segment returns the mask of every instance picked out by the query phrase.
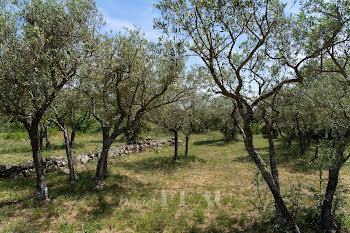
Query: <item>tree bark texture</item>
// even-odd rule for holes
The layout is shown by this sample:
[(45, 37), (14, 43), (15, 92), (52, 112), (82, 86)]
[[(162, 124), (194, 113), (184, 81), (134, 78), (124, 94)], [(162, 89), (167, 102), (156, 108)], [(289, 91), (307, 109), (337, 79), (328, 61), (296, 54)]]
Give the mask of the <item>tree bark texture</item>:
[(342, 167), (349, 158), (349, 155), (345, 155), (346, 148), (350, 141), (350, 126), (346, 132), (341, 138), (338, 145), (336, 147), (336, 156), (329, 169), (328, 180), (327, 186), (323, 203), (321, 213), (321, 225), (324, 232), (329, 233), (336, 232), (336, 227), (333, 221), (332, 210), (332, 206), (335, 192), (336, 192), (339, 180), (339, 174)]
[(108, 175), (107, 165), (108, 159), (108, 154), (111, 146), (114, 140), (110, 138), (109, 133), (109, 128), (102, 128), (103, 134), (103, 148), (100, 156), (98, 162), (96, 171), (95, 182), (95, 187), (99, 188), (103, 187), (102, 186), (103, 179), (107, 177)]
[(288, 225), (290, 230), (294, 233), (300, 233), (299, 228), (294, 219), (294, 218), (288, 209), (280, 193), (279, 187), (276, 183), (273, 176), (268, 170), (267, 165), (255, 149), (253, 142), (253, 135), (251, 127), (251, 122), (253, 118), (253, 113), (251, 109), (244, 110), (244, 106), (240, 103), (236, 103), (238, 104), (239, 113), (243, 120), (243, 128), (241, 128), (243, 135), (245, 147), (248, 153), (253, 160), (260, 171), (272, 194), (274, 198), (276, 204), (281, 214), (286, 221)]
[(39, 124), (34, 121), (33, 121), (28, 132), (30, 138), (32, 150), (33, 160), (35, 168), (36, 175), (37, 181), (36, 191), (34, 197), (34, 198), (38, 200), (43, 201), (49, 200), (49, 194), (47, 185), (46, 180), (44, 166), (41, 153), (40, 146)]

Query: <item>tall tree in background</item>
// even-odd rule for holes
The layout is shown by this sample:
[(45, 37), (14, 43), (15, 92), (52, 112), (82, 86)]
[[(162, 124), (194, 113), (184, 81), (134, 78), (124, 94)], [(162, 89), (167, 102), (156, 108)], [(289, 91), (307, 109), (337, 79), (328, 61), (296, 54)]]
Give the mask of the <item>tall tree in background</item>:
[(115, 139), (120, 135), (135, 128), (146, 112), (159, 107), (176, 101), (181, 95), (177, 90), (177, 83), (183, 75), (184, 64), (183, 49), (181, 45), (166, 41), (157, 44), (149, 42), (141, 35), (138, 30), (130, 31), (123, 35), (119, 33), (115, 36), (105, 36), (100, 43), (97, 56), (93, 58), (93, 66), (87, 66), (85, 75), (88, 81), (84, 82), (83, 90), (91, 100), (93, 110), (92, 114), (100, 124), (103, 135), (103, 149), (97, 165), (95, 184), (97, 188), (101, 188), (103, 179), (108, 176), (107, 169), (108, 152)]
[(76, 75), (79, 67), (90, 53), (93, 46), (93, 40), (101, 22), (100, 14), (96, 8), (95, 3), (89, 0), (65, 0), (61, 1), (51, 0), (46, 1), (38, 0), (20, 1), (15, 5), (8, 4), (2, 7), (0, 21), (1, 32), (0, 55), (0, 112), (22, 123), (28, 132), (30, 138), (37, 180), (35, 198), (41, 200), (47, 200), (49, 196), (40, 147), (39, 125), (43, 116), (66, 83)]

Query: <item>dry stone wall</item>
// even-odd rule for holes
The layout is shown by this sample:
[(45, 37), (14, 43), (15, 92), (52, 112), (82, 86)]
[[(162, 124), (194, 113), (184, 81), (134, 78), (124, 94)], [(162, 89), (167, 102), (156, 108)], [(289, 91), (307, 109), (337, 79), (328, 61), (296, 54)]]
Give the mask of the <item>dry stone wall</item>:
[[(165, 140), (167, 139), (159, 140), (152, 140), (151, 138), (147, 138), (144, 142), (142, 142), (135, 144), (127, 145), (119, 147), (112, 147), (109, 152), (109, 157), (112, 158), (129, 154), (138, 153), (149, 150), (157, 150), (165, 146), (174, 145), (174, 140)], [(29, 161), (24, 164), (18, 164), (14, 165), (7, 169), (5, 165), (0, 165), (0, 178), (8, 178), (25, 177), (29, 177), (35, 174), (35, 170), (33, 161)], [(68, 163), (66, 157), (47, 157), (44, 162), (46, 172), (50, 172), (55, 170), (60, 169), (65, 173), (70, 173), (67, 167)], [(77, 165), (84, 165), (95, 160), (99, 158), (101, 151), (95, 152), (90, 152), (83, 154), (79, 154), (74, 156)]]

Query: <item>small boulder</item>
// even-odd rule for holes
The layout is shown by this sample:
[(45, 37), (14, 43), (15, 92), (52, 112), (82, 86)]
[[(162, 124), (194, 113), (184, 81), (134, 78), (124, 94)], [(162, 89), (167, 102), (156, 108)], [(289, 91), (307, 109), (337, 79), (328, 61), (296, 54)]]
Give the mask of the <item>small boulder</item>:
[(80, 158), (80, 162), (85, 165), (89, 162), (90, 158), (90, 157), (86, 155), (82, 155)]
[(34, 168), (34, 162), (33, 161), (29, 161), (23, 165), (23, 168), (27, 169), (31, 169)]
[(70, 170), (67, 168), (61, 168), (61, 171), (66, 174), (70, 174)]

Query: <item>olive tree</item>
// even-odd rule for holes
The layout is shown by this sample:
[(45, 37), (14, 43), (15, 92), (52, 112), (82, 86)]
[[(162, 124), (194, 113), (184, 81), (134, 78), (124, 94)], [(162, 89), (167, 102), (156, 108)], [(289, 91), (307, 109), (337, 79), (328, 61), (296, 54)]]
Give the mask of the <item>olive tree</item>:
[(7, 4), (1, 8), (0, 27), (1, 27), (0, 50), (0, 112), (23, 124), (28, 132), (30, 138), (37, 180), (35, 198), (41, 200), (47, 200), (49, 196), (40, 147), (39, 125), (45, 113), (67, 82), (74, 78), (80, 66), (91, 52), (92, 46), (92, 41), (100, 23), (100, 15), (93, 1), (87, 0), (65, 0), (61, 1), (51, 0), (46, 1), (38, 0), (20, 1), (16, 4)]
[(205, 82), (204, 78), (205, 76), (202, 67), (191, 67), (191, 70), (189, 70), (183, 83), (183, 87), (184, 93), (183, 98), (178, 102), (179, 106), (178, 112), (176, 114), (172, 114), (170, 118), (178, 117), (178, 122), (176, 123), (180, 125), (180, 130), (184, 133), (185, 137), (185, 156), (188, 156), (190, 135), (195, 132), (199, 132), (203, 126), (203, 117), (201, 114), (206, 106), (206, 102), (207, 94), (203, 91)]
[(182, 104), (178, 101), (171, 104), (162, 107), (152, 112), (148, 118), (149, 120), (150, 121), (168, 130), (172, 133), (173, 133), (174, 139), (173, 137), (174, 143), (174, 151), (173, 160), (178, 162), (179, 158), (178, 148), (179, 142), (179, 132), (181, 132), (181, 130), (186, 118), (186, 112)]
[(165, 41), (157, 43), (148, 42), (138, 30), (134, 30), (124, 33), (126, 34), (107, 35), (102, 38), (99, 45), (97, 55), (93, 58), (92, 65), (85, 67), (85, 76), (88, 81), (85, 81), (82, 88), (91, 101), (93, 115), (100, 124), (103, 136), (103, 148), (97, 166), (95, 183), (96, 187), (101, 188), (103, 179), (108, 176), (107, 171), (107, 166), (108, 152), (115, 139), (120, 135), (132, 130), (142, 118), (146, 112), (175, 101), (179, 98), (179, 93), (171, 90), (177, 90), (177, 83), (182, 76), (182, 72), (184, 65), (183, 49), (181, 44), (175, 44), (170, 41)]
[(220, 130), (223, 134), (224, 138), (224, 140), (228, 142), (230, 141), (234, 141), (236, 138), (238, 131), (233, 118), (233, 104), (232, 100), (226, 97), (219, 96), (214, 98), (209, 99), (207, 110), (208, 118), (206, 119), (210, 122), (211, 126), (209, 128), (216, 130)]
[[(74, 184), (77, 180), (77, 178), (74, 167), (74, 158), (72, 155), (71, 148), (76, 135), (76, 131), (79, 126), (87, 117), (90, 110), (88, 106), (90, 105), (86, 106), (86, 99), (78, 89), (70, 87), (66, 87), (60, 92), (58, 96), (55, 100), (50, 108), (51, 110), (45, 115), (51, 115), (49, 121), (53, 123), (63, 132), (64, 142), (68, 164), (68, 167), (70, 172), (69, 177), (69, 181)], [(69, 134), (69, 127), (71, 130), (71, 134)], [(79, 116), (80, 111), (83, 113)], [(46, 118), (48, 116), (43, 116)]]
[[(279, 211), (286, 221), (291, 231), (300, 232), (299, 228), (287, 207), (280, 193), (279, 182), (275, 180), (277, 176), (271, 173), (277, 171), (277, 164), (270, 164), (271, 168), (270, 172), (264, 160), (256, 150), (253, 142), (252, 123), (254, 119), (254, 110), (265, 100), (271, 97), (287, 84), (301, 82), (303, 78), (301, 69), (307, 61), (314, 59), (320, 55), (320, 51), (332, 44), (330, 35), (323, 43), (311, 43), (306, 49), (302, 45), (301, 40), (306, 34), (310, 40), (310, 35), (315, 36), (314, 41), (325, 35), (318, 35), (319, 30), (310, 27), (305, 18), (287, 17), (285, 13), (285, 5), (279, 1), (254, 1), (250, 0), (244, 1), (225, 0), (209, 1), (202, 1), (192, 0), (184, 1), (162, 0), (156, 6), (161, 12), (161, 19), (156, 21), (156, 26), (163, 28), (165, 32), (180, 34), (189, 38), (189, 49), (195, 53), (205, 64), (217, 87), (216, 93), (221, 94), (235, 101), (235, 109), (243, 124), (237, 124), (242, 134), (246, 150), (255, 163), (269, 187)], [(329, 33), (333, 35), (338, 33), (337, 27)]]
[(350, 157), (350, 151), (347, 149), (350, 144), (350, 96), (349, 85), (343, 85), (349, 82), (349, 79), (344, 78), (342, 75), (327, 75), (322, 75), (317, 79), (312, 82), (312, 90), (311, 94), (308, 88), (308, 95), (310, 99), (315, 105), (315, 111), (322, 114), (318, 116), (320, 127), (329, 129), (329, 132), (332, 136), (332, 144), (326, 150), (330, 151), (329, 156), (328, 180), (321, 211), (321, 221), (322, 229), (326, 232), (335, 232), (340, 225), (334, 224), (335, 220), (333, 217), (334, 212), (333, 208), (334, 204), (334, 196), (337, 190), (341, 168), (343, 167)]
[(203, 119), (201, 115), (200, 114), (202, 113), (201, 108), (205, 107), (206, 106), (202, 103), (204, 100), (204, 96), (200, 95), (199, 95), (195, 92), (191, 94), (186, 96), (186, 101), (184, 104), (184, 116), (181, 127), (181, 131), (184, 133), (185, 137), (185, 156), (188, 156), (189, 150), (189, 143), (191, 134), (200, 132), (201, 129), (203, 124), (202, 119)]
[(343, 166), (350, 156), (346, 151), (350, 141), (349, 96), (349, 88), (350, 84), (349, 75), (349, 60), (350, 40), (349, 36), (350, 24), (350, 11), (348, 1), (330, 1), (317, 0), (315, 1), (306, 1), (305, 5), (302, 9), (301, 17), (311, 23), (313, 31), (317, 33), (319, 40), (314, 40), (310, 36), (306, 36), (303, 40), (304, 44), (302, 46), (308, 51), (314, 44), (325, 45), (329, 45), (321, 48), (319, 58), (316, 62), (310, 63), (303, 75), (312, 80), (306, 86), (305, 94), (314, 105), (316, 111), (324, 114), (318, 115), (321, 128), (331, 128), (333, 139), (328, 177), (328, 181), (321, 212), (321, 222), (322, 230), (326, 232), (335, 232), (337, 228), (333, 218), (333, 200), (338, 184), (340, 171)]
[[(320, 129), (327, 129), (327, 136), (323, 141), (328, 143), (322, 143), (321, 152), (323, 156), (327, 156), (328, 163), (324, 166), (328, 168), (328, 179), (321, 210), (321, 223), (322, 229), (326, 232), (334, 232), (341, 229), (341, 225), (334, 217), (336, 210), (334, 206), (334, 200), (338, 185), (340, 176), (340, 172), (342, 168), (349, 159), (350, 155), (348, 148), (350, 144), (350, 97), (348, 88), (346, 84), (349, 80), (339, 74), (319, 73), (318, 75), (313, 72), (308, 82), (299, 89), (304, 90), (304, 95), (314, 106), (313, 110), (319, 115), (313, 120), (317, 121)], [(332, 65), (327, 68), (333, 67), (333, 63)]]
[(291, 140), (296, 138), (298, 142), (300, 151), (300, 155), (304, 156), (312, 143), (312, 139), (316, 137), (321, 129), (317, 120), (315, 120), (319, 114), (314, 109), (314, 103), (310, 102), (308, 98), (303, 93), (301, 89), (297, 86), (295, 87), (283, 89), (277, 99), (277, 104), (276, 108), (279, 113), (276, 123), (280, 131), (290, 136), (287, 140)]

